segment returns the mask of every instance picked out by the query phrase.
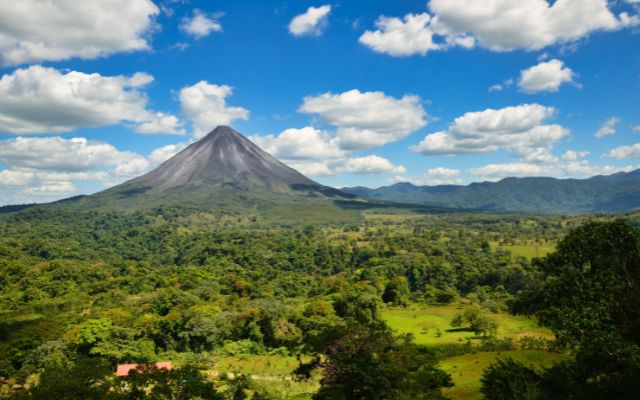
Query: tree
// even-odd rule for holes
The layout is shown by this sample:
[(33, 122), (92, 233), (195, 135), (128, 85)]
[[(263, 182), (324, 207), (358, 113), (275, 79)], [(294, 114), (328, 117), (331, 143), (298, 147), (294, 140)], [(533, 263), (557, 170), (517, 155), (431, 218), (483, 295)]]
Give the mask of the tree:
[(478, 308), (473, 307), (455, 315), (451, 322), (451, 326), (468, 330), (473, 332), (477, 335), (492, 336), (497, 332), (497, 323), (484, 316)]
[(112, 397), (115, 399), (130, 400), (146, 399), (151, 398), (161, 400), (186, 400), (195, 399), (222, 400), (223, 396), (216, 391), (212, 383), (205, 379), (195, 367), (186, 366), (171, 370), (157, 368), (153, 365), (145, 365), (129, 372), (129, 376), (120, 378), (115, 384)]
[(542, 399), (543, 393), (541, 387), (542, 378), (540, 374), (534, 370), (512, 359), (498, 359), (498, 361), (490, 366), (485, 370), (481, 379), (482, 385), (482, 392), (486, 400), (535, 400)]
[(111, 368), (108, 362), (102, 359), (81, 356), (73, 365), (52, 365), (45, 369), (40, 375), (38, 384), (30, 390), (32, 400), (48, 400), (52, 399), (65, 400), (84, 400), (104, 398), (108, 392), (109, 388), (109, 384), (105, 379), (106, 376), (111, 374)]
[(378, 323), (367, 326), (353, 325), (348, 328), (347, 333), (328, 348), (325, 361), (321, 363), (324, 373), (318, 393), (313, 396), (314, 400), (402, 400), (445, 399), (440, 388), (452, 386), (450, 376), (445, 372), (437, 368), (437, 362), (433, 353), (427, 348), (414, 345), (410, 336), (395, 338), (389, 328), (382, 323)]
[[(562, 363), (544, 371), (541, 387), (547, 398), (590, 399), (637, 399), (637, 386), (640, 381), (640, 232), (626, 220), (617, 220), (612, 222), (591, 222), (576, 229), (560, 242), (555, 252), (537, 263), (545, 275), (541, 282), (520, 296), (514, 307), (515, 311), (536, 315), (544, 325), (551, 327), (560, 343), (565, 344), (576, 351), (575, 360)], [(501, 374), (508, 375), (497, 366), (492, 372), (491, 384), (484, 388), (488, 394), (501, 385), (494, 384)]]
[(410, 292), (408, 284), (407, 278), (403, 276), (397, 276), (388, 282), (383, 293), (382, 298), (383, 302), (388, 303), (392, 303), (395, 305), (406, 306), (409, 302), (410, 298)]

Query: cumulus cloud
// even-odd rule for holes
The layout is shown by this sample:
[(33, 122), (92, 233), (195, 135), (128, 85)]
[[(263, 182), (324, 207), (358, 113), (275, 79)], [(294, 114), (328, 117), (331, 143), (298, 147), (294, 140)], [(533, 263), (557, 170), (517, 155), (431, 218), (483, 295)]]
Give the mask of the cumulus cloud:
[(294, 160), (282, 160), (288, 165), (306, 175), (313, 176), (331, 176), (346, 173), (361, 175), (376, 174), (402, 174), (406, 172), (406, 168), (402, 165), (397, 165), (385, 158), (375, 155), (368, 155), (359, 157), (351, 156), (344, 158), (324, 160), (302, 160), (298, 159)]
[(148, 41), (149, 34), (154, 30), (154, 18), (159, 12), (158, 7), (150, 0), (60, 0), (52, 1), (30, 0), (0, 2), (0, 65), (14, 65), (47, 61), (58, 61), (77, 57), (85, 59), (91, 59), (119, 52), (146, 50), (150, 48)]
[(360, 174), (371, 174), (388, 173), (401, 174), (406, 172), (405, 166), (399, 165), (395, 165), (386, 159), (376, 155), (367, 155), (369, 156), (349, 158), (343, 164), (337, 168), (337, 172), (344, 172)]
[(0, 186), (6, 202), (20, 202), (47, 201), (75, 194), (77, 182), (93, 182), (99, 185), (109, 182), (118, 182), (146, 171), (150, 163), (143, 157), (133, 152), (121, 151), (107, 143), (79, 138), (66, 139), (59, 137), (35, 138), (18, 137), (0, 142), (0, 160), (6, 169), (0, 170)]
[(337, 137), (341, 148), (349, 150), (357, 150), (374, 148), (401, 139), (423, 127), (427, 124), (425, 119), (427, 115), (421, 104), (421, 100), (418, 96), (406, 95), (399, 99), (386, 95), (381, 92), (361, 92), (356, 89), (339, 94), (327, 93), (317, 96), (311, 96), (305, 97), (299, 111), (304, 113), (317, 114), (325, 121), (337, 128)]
[(364, 32), (359, 41), (375, 51), (395, 56), (424, 55), (430, 51), (447, 49), (456, 46), (472, 48), (478, 45), (493, 51), (510, 51), (518, 49), (538, 50), (551, 45), (572, 43), (584, 38), (595, 31), (612, 31), (640, 24), (640, 17), (623, 12), (616, 16), (610, 9), (607, 0), (560, 0), (553, 2), (546, 0), (496, 0), (489, 2), (485, 0), (431, 0), (428, 5), (430, 13), (408, 14), (402, 19), (394, 17), (380, 16), (376, 23), (376, 30)]
[(431, 18), (426, 12), (421, 14), (407, 14), (403, 19), (380, 16), (376, 23), (377, 30), (373, 31), (367, 31), (359, 38), (359, 42), (379, 53), (385, 53), (395, 56), (408, 56), (418, 54), (424, 55), (433, 50), (437, 50), (441, 47), (433, 41), (433, 33), (429, 26)]
[(612, 150), (608, 154), (608, 156), (614, 158), (619, 159), (640, 158), (640, 142), (632, 145), (627, 145), (618, 147)]
[(145, 73), (137, 73), (131, 76), (104, 76), (96, 73), (90, 74), (74, 71), (63, 73), (56, 69), (39, 66), (31, 66), (0, 77), (0, 132), (17, 134), (70, 132), (80, 127), (93, 127), (117, 124), (123, 122), (132, 123), (135, 129), (142, 133), (183, 134), (178, 119), (174, 116), (146, 109), (147, 97), (141, 90), (152, 81), (153, 77)]
[(636, 133), (640, 133), (640, 125), (633, 125), (635, 126), (631, 126), (632, 131)]
[(182, 31), (198, 39), (208, 36), (211, 32), (218, 32), (222, 31), (222, 25), (220, 24), (219, 19), (223, 14), (217, 13), (208, 14), (201, 11), (202, 10), (195, 9), (192, 16), (183, 18), (180, 28)]
[(582, 158), (588, 157), (587, 156), (591, 153), (588, 151), (581, 151), (567, 150), (566, 152), (562, 154), (561, 159), (561, 160), (568, 161), (576, 161)]
[(155, 149), (151, 152), (147, 159), (152, 166), (156, 166), (167, 160), (171, 158), (188, 146), (188, 143), (184, 143), (171, 144)]
[(512, 86), (514, 82), (513, 79), (507, 79), (501, 83), (490, 86), (488, 90), (490, 92), (499, 92), (504, 90)]
[(34, 138), (17, 137), (0, 142), (0, 160), (9, 168), (67, 171), (80, 171), (105, 166), (116, 166), (139, 156), (131, 152), (121, 152), (108, 143), (93, 141), (81, 138), (64, 139), (60, 137)]
[(616, 132), (616, 127), (620, 122), (620, 118), (618, 117), (611, 117), (601, 126), (595, 134), (596, 138), (601, 138), (605, 136), (612, 135)]
[(474, 37), (482, 47), (495, 51), (508, 51), (517, 49), (538, 50), (550, 45), (574, 42), (596, 31), (610, 31), (640, 24), (640, 19), (637, 15), (631, 16), (626, 12), (615, 16), (609, 8), (607, 0), (560, 0), (553, 2), (546, 0), (497, 0), (489, 2), (482, 0), (431, 0), (428, 5), (434, 17), (431, 25), (434, 32), (443, 35), (453, 35), (468, 34)]
[(570, 68), (566, 67), (562, 61), (554, 59), (549, 61), (543, 62), (522, 71), (518, 83), (518, 87), (523, 91), (528, 93), (549, 92), (557, 92), (562, 84), (574, 82), (574, 73)]
[(182, 88), (179, 95), (182, 112), (191, 119), (193, 126), (193, 133), (194, 137), (199, 138), (204, 136), (219, 125), (229, 125), (234, 121), (239, 119), (244, 120), (248, 119), (249, 111), (241, 107), (229, 107), (226, 103), (226, 97), (230, 96), (233, 90), (230, 86), (224, 85), (215, 85), (203, 80), (194, 85)]
[(146, 157), (131, 151), (120, 151), (111, 144), (79, 137), (68, 139), (57, 137), (19, 137), (0, 141), (0, 161), (4, 167), (0, 172), (0, 202), (6, 204), (50, 201), (80, 193), (79, 185), (90, 192), (114, 185), (149, 171), (187, 146), (187, 143), (172, 144), (154, 150)]
[(287, 160), (306, 159), (331, 159), (342, 158), (346, 156), (347, 152), (339, 148), (337, 139), (327, 132), (311, 127), (306, 127), (298, 129), (294, 128), (285, 130), (276, 136), (272, 135), (262, 136), (256, 135), (249, 138), (264, 150), (268, 152), (276, 158)]
[(317, 176), (325, 176), (343, 173), (363, 174), (404, 173), (406, 167), (399, 165), (395, 165), (388, 160), (376, 155), (369, 155), (360, 157), (354, 156), (352, 152), (342, 149), (339, 145), (339, 139), (330, 133), (311, 127), (295, 128), (285, 130), (278, 135), (269, 135), (263, 136), (255, 135), (249, 138), (270, 154), (306, 175)]
[(328, 25), (328, 17), (332, 9), (331, 5), (324, 5), (319, 7), (309, 7), (305, 13), (295, 16), (291, 21), (288, 28), (290, 33), (295, 36), (321, 36)]
[(438, 168), (429, 169), (419, 181), (420, 184), (429, 185), (434, 186), (434, 185), (457, 184), (462, 184), (461, 174), (461, 170), (447, 168), (443, 167), (436, 167)]
[(625, 166), (621, 167), (609, 165), (592, 165), (586, 160), (578, 160), (580, 161), (560, 162), (556, 162), (544, 164), (538, 164), (522, 162), (515, 163), (495, 164), (489, 164), (482, 167), (472, 169), (468, 172), (478, 180), (495, 181), (508, 177), (518, 177), (541, 176), (561, 178), (578, 177), (586, 178), (596, 175), (605, 175), (623, 171), (627, 172), (633, 170), (633, 166)]
[(547, 162), (554, 158), (551, 154), (554, 145), (561, 139), (569, 134), (568, 130), (558, 125), (544, 125), (543, 122), (555, 114), (555, 109), (551, 107), (545, 107), (538, 104), (525, 104), (517, 106), (499, 109), (489, 109), (477, 112), (469, 112), (458, 118), (449, 126), (447, 130), (429, 134), (418, 144), (409, 147), (413, 151), (428, 155), (445, 154), (483, 153), (504, 149), (513, 151), (520, 157), (528, 161)]

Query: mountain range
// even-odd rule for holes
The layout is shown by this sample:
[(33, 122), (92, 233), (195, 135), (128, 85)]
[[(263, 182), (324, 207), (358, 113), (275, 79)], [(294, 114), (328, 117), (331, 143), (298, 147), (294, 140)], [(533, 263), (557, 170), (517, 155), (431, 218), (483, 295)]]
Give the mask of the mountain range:
[(466, 186), (456, 185), (420, 186), (409, 183), (399, 183), (374, 189), (363, 187), (344, 187), (342, 191), (373, 200), (477, 210), (508, 212), (547, 213), (567, 213), (571, 214), (599, 212), (620, 212), (634, 210), (640, 208), (640, 169), (629, 172), (621, 172), (606, 176), (596, 176), (586, 179), (560, 179), (545, 177), (505, 178), (497, 182), (472, 183)]

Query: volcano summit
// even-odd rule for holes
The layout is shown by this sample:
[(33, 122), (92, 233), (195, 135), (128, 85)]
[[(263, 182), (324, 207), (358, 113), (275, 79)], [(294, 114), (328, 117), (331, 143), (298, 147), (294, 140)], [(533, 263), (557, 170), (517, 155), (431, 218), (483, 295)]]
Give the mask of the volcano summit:
[(219, 126), (206, 136), (183, 150), (148, 173), (96, 194), (64, 200), (58, 203), (70, 206), (77, 204), (85, 208), (137, 210), (161, 206), (179, 205), (204, 210), (235, 210), (249, 208), (262, 209), (285, 205), (290, 206), (310, 206), (309, 202), (333, 204), (333, 200), (350, 200), (356, 196), (319, 184), (274, 158), (245, 137), (228, 126)]

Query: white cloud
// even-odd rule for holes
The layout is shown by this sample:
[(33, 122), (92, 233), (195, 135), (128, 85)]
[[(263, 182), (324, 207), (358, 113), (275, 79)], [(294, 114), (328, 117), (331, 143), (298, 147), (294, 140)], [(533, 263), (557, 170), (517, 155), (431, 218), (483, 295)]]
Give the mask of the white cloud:
[(0, 1), (0, 64), (9, 65), (65, 60), (75, 57), (91, 59), (119, 52), (149, 50), (148, 36), (154, 29), (153, 19), (160, 11), (151, 0), (60, 0), (52, 1), (30, 0)]
[(285, 164), (307, 176), (328, 176), (335, 175), (336, 171), (330, 166), (328, 162), (316, 161), (299, 160), (287, 161), (285, 159)]
[(20, 134), (39, 133), (56, 133), (69, 132), (80, 127), (92, 127), (112, 125), (124, 122), (133, 123), (141, 133), (163, 133), (180, 134), (179, 123), (176, 117), (146, 109), (147, 99), (141, 88), (153, 81), (153, 77), (145, 73), (137, 73), (131, 76), (103, 76), (97, 73), (89, 74), (73, 71), (62, 73), (56, 69), (39, 66), (33, 66), (3, 75), (0, 81), (0, 132)]
[(595, 135), (597, 138), (601, 138), (605, 136), (612, 135), (616, 132), (616, 125), (620, 123), (620, 118), (616, 117), (611, 117), (599, 128)]
[(632, 131), (635, 133), (640, 133), (640, 125), (633, 125), (635, 126), (631, 126)]
[(640, 25), (640, 16), (623, 12), (615, 16), (609, 8), (607, 0), (558, 0), (551, 3), (547, 0), (442, 0), (431, 0), (428, 5), (430, 13), (408, 14), (402, 19), (395, 17), (380, 16), (376, 22), (376, 31), (366, 31), (358, 40), (375, 51), (395, 56), (426, 55), (429, 51), (444, 50), (456, 46), (472, 49), (476, 44), (493, 51), (510, 51), (518, 49), (537, 50), (556, 44), (571, 44), (597, 31), (612, 31), (627, 27)]
[(141, 123), (134, 128), (136, 132), (144, 134), (173, 134), (184, 135), (185, 131), (182, 127), (182, 123), (176, 116), (159, 112), (154, 113), (156, 114), (150, 113), (148, 116), (149, 120)]
[(222, 31), (222, 26), (219, 21), (219, 19), (223, 14), (217, 13), (207, 14), (198, 9), (194, 9), (192, 18), (187, 17), (183, 18), (180, 28), (181, 30), (194, 37), (199, 39), (207, 36), (213, 32), (218, 32)]
[(327, 132), (322, 131), (311, 127), (297, 128), (286, 129), (277, 136), (273, 135), (261, 136), (256, 135), (249, 138), (264, 150), (277, 158), (287, 160), (314, 159), (333, 159), (345, 157), (347, 153), (343, 150), (339, 148), (337, 139)]
[(640, 19), (637, 15), (631, 16), (625, 12), (615, 16), (609, 8), (607, 0), (559, 0), (552, 2), (545, 0), (495, 0), (488, 2), (484, 0), (430, 0), (429, 7), (434, 16), (431, 26), (434, 32), (441, 35), (453, 35), (468, 34), (473, 36), (481, 46), (494, 51), (508, 51), (517, 49), (536, 50), (552, 45), (574, 42), (596, 31), (610, 31), (640, 24)]
[(411, 146), (410, 150), (426, 154), (449, 154), (482, 153), (505, 149), (513, 151), (520, 157), (528, 161), (547, 162), (552, 160), (551, 150), (558, 141), (569, 134), (568, 130), (558, 125), (542, 125), (543, 121), (555, 115), (555, 109), (551, 107), (545, 107), (538, 104), (524, 104), (518, 106), (467, 113), (455, 120), (446, 131), (441, 131), (427, 135), (419, 144)]
[(363, 174), (404, 173), (406, 167), (399, 165), (395, 165), (388, 160), (376, 155), (357, 157), (350, 151), (340, 148), (338, 138), (328, 132), (311, 127), (286, 129), (278, 135), (255, 136), (249, 137), (252, 141), (269, 153), (293, 168), (298, 170), (304, 174), (312, 176), (325, 176), (343, 173)]
[(147, 159), (153, 167), (159, 165), (163, 162), (171, 158), (188, 146), (188, 143), (178, 143), (176, 144), (170, 144), (153, 150), (147, 158)]
[(580, 161), (556, 162), (545, 164), (519, 163), (489, 164), (478, 168), (474, 168), (469, 171), (470, 174), (480, 180), (495, 181), (508, 177), (546, 176), (559, 178), (580, 177), (590, 177), (596, 175), (605, 175), (623, 171), (629, 171), (634, 168), (631, 166), (620, 167), (608, 165), (598, 166), (592, 165), (585, 159)]
[(557, 92), (563, 83), (572, 83), (574, 78), (574, 72), (569, 68), (564, 66), (564, 62), (554, 59), (549, 61), (543, 62), (522, 71), (518, 83), (518, 87), (523, 91), (528, 93), (549, 92)]
[(618, 147), (612, 150), (608, 154), (608, 156), (614, 158), (619, 159), (640, 158), (640, 142), (632, 145), (627, 145)]
[(394, 165), (387, 159), (374, 155), (367, 155), (369, 156), (351, 158), (347, 159), (343, 164), (337, 168), (337, 172), (343, 172), (359, 174), (376, 174), (385, 173), (402, 174), (406, 172), (406, 168), (401, 165)]
[(561, 160), (566, 161), (576, 161), (582, 158), (588, 157), (587, 156), (591, 153), (588, 151), (581, 151), (567, 150), (566, 152), (562, 154), (561, 159)]
[(490, 92), (498, 92), (503, 91), (503, 90), (512, 86), (514, 82), (513, 79), (508, 79), (504, 81), (504, 82), (490, 86), (488, 90)]
[(331, 5), (324, 5), (319, 7), (309, 7), (305, 13), (295, 16), (291, 21), (288, 28), (290, 33), (295, 36), (302, 36), (306, 35), (315, 36), (319, 36), (323, 34), (328, 22), (328, 17), (332, 9)]
[(306, 96), (299, 110), (304, 113), (318, 114), (324, 120), (337, 128), (337, 136), (341, 148), (349, 150), (367, 149), (383, 145), (403, 138), (426, 125), (426, 113), (421, 104), (421, 100), (418, 96), (406, 95), (399, 99), (388, 96), (381, 92), (361, 92), (356, 89), (339, 94), (327, 93), (317, 96)]
[(429, 169), (425, 174), (422, 179), (418, 180), (420, 184), (433, 186), (437, 185), (454, 184), (462, 184), (462, 179), (460, 178), (461, 172), (460, 170), (447, 168), (443, 167), (436, 167), (438, 168)]
[(34, 138), (19, 137), (11, 139), (0, 141), (0, 160), (10, 169), (35, 169), (48, 171), (52, 170), (61, 171), (80, 171), (105, 166), (116, 166), (139, 156), (131, 152), (121, 152), (108, 143), (93, 141), (82, 138), (65, 139), (60, 137)]
[(402, 174), (406, 172), (406, 168), (402, 165), (397, 165), (382, 157), (375, 155), (367, 155), (369, 156), (355, 157), (352, 156), (338, 159), (320, 160), (312, 159), (304, 160), (300, 159), (286, 160), (281, 160), (286, 164), (304, 174), (310, 176), (331, 176), (346, 173), (361, 175), (376, 174)]
[(228, 107), (226, 103), (226, 97), (232, 94), (232, 87), (225, 85), (215, 85), (203, 80), (192, 86), (182, 88), (179, 95), (182, 112), (192, 120), (194, 131), (193, 133), (194, 137), (199, 138), (204, 136), (219, 125), (229, 125), (236, 119), (246, 120), (249, 115), (249, 111), (241, 107)]
[(50, 201), (76, 193), (76, 182), (92, 182), (98, 188), (107, 183), (117, 183), (146, 171), (150, 165), (144, 157), (132, 152), (120, 151), (108, 143), (88, 140), (84, 138), (64, 139), (60, 137), (32, 138), (19, 137), (0, 141), (0, 160), (6, 169), (0, 171), (0, 187), (5, 202), (19, 202)]
[(424, 55), (429, 51), (440, 49), (441, 46), (433, 42), (433, 33), (429, 27), (431, 18), (427, 13), (417, 14), (407, 14), (403, 19), (380, 16), (376, 23), (377, 30), (373, 31), (367, 31), (359, 38), (359, 42), (379, 53), (385, 53), (395, 56), (408, 56), (417, 54)]
[(188, 143), (179, 143), (157, 148), (146, 158), (134, 152), (119, 150), (110, 144), (79, 137), (68, 139), (57, 137), (19, 137), (0, 141), (0, 161), (6, 169), (0, 170), (0, 195), (1, 203), (10, 204), (51, 201), (80, 193), (79, 185), (85, 193), (118, 184), (148, 171), (186, 147)]

